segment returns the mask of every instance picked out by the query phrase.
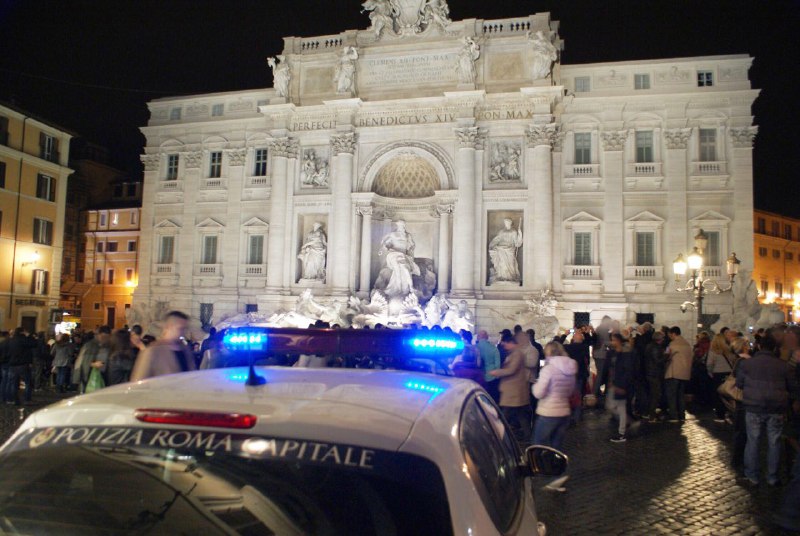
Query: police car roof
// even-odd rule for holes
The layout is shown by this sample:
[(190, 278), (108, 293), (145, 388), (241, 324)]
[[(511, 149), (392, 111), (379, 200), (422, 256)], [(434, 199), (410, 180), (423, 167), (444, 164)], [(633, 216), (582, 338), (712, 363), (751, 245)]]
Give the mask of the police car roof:
[[(206, 370), (159, 377), (103, 389), (94, 393), (63, 401), (33, 414), (23, 427), (78, 426), (155, 426), (140, 422), (134, 416), (134, 410), (149, 408), (227, 413), (249, 413), (257, 416), (256, 427), (238, 433), (334, 442), (390, 450), (397, 450), (408, 437), (414, 424), (424, 413), (445, 411), (448, 419), (457, 419), (465, 396), (478, 387), (473, 382), (456, 378), (406, 372), (347, 369), (310, 369), (275, 367), (258, 367), (256, 371), (268, 381), (264, 386), (246, 387), (247, 368)], [(170, 424), (169, 428), (183, 428)]]

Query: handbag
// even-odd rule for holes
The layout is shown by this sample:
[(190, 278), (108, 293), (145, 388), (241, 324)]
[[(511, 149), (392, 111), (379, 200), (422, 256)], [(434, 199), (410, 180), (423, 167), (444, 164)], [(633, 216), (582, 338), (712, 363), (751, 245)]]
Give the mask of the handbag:
[(87, 394), (103, 388), (105, 387), (105, 382), (101, 373), (97, 368), (92, 368), (84, 392)]
[[(737, 364), (731, 367), (731, 371), (722, 384), (717, 388), (717, 392), (722, 396), (739, 402), (743, 401), (743, 390), (735, 386), (736, 381), (735, 371)], [(727, 356), (723, 355), (726, 360), (730, 367), (730, 361), (728, 361)]]

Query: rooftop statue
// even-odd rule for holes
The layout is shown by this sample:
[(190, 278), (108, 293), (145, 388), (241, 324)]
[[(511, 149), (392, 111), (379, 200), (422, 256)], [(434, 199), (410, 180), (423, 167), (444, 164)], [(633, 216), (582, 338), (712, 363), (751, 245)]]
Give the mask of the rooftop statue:
[(533, 50), (534, 57), (532, 69), (533, 79), (536, 80), (545, 78), (550, 75), (553, 63), (557, 60), (558, 56), (557, 48), (552, 44), (552, 36), (545, 36), (543, 32), (540, 30), (533, 33), (529, 31), (527, 35), (528, 40)]
[(451, 22), (449, 15), (449, 8), (445, 0), (366, 0), (362, 5), (362, 12), (368, 11), (371, 23), (370, 29), (375, 35), (375, 39), (380, 39), (385, 32), (390, 32), (396, 35), (405, 36), (421, 33), (430, 27), (446, 28)]
[(271, 57), (267, 59), (268, 64), (271, 68), (273, 73), (273, 86), (278, 96), (281, 97), (288, 98), (289, 92), (289, 86), (291, 75), (288, 63), (284, 55), (278, 55), (275, 57)]

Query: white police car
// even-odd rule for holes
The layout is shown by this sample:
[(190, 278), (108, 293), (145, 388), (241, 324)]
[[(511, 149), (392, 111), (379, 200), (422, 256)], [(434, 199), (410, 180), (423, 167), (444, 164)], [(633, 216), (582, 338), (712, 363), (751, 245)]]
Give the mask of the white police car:
[(468, 380), (399, 371), (267, 367), (255, 369), (266, 382), (259, 385), (247, 368), (208, 370), (161, 377), (106, 389), (56, 404), (32, 414), (0, 451), (0, 532), (11, 534), (139, 534), (348, 535), (543, 534), (544, 526), (537, 521), (529, 475), (562, 473), (567, 462), (564, 456), (536, 446), (528, 450), (525, 462), (496, 406), (478, 385)]

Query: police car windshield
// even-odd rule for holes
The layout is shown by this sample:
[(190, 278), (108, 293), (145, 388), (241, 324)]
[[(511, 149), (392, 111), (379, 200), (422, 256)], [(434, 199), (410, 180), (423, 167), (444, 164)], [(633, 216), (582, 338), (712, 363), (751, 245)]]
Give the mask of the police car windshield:
[(452, 534), (450, 516), (442, 477), (433, 462), (411, 455), (317, 442), (182, 430), (119, 428), (54, 428), (33, 430), (20, 436), (0, 459), (0, 532), (7, 534), (241, 534), (245, 535), (428, 534)]

